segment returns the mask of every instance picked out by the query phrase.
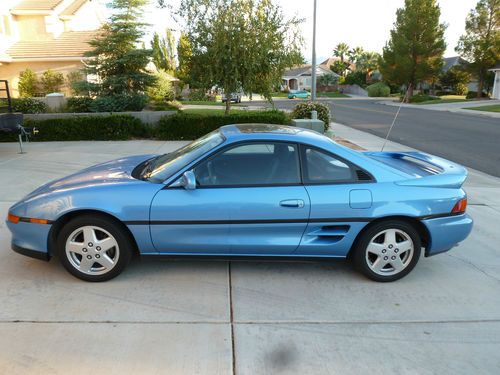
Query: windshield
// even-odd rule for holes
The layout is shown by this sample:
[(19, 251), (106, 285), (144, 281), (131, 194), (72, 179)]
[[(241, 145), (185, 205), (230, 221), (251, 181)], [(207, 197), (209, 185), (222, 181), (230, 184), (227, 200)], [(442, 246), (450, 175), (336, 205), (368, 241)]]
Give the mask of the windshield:
[(142, 177), (156, 183), (163, 182), (185, 166), (219, 145), (225, 140), (218, 130), (216, 130), (171, 153), (160, 156), (154, 159), (147, 165), (142, 174)]

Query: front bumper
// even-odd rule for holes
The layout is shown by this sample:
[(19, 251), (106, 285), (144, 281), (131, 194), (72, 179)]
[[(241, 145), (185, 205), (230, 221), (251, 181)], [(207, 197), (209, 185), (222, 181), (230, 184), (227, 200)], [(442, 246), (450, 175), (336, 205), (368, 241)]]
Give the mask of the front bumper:
[(48, 243), (49, 233), (52, 225), (48, 224), (38, 224), (23, 222), (16, 223), (16, 224), (6, 221), (7, 226), (12, 234), (11, 247), (15, 252), (38, 259), (49, 260), (50, 256), (48, 249)]
[(432, 256), (449, 250), (468, 237), (471, 232), (473, 225), (473, 219), (467, 214), (461, 214), (463, 215), (450, 216), (425, 220), (421, 220), (428, 230), (430, 235), (429, 243), (424, 256)]

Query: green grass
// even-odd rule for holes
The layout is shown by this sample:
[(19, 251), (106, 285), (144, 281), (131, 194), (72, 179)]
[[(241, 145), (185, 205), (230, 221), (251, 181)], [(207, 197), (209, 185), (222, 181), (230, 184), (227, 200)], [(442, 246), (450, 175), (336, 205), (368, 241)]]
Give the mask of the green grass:
[(318, 93), (317, 97), (321, 97), (338, 98), (348, 98), (351, 96), (338, 92), (326, 92), (322, 93)]
[[(225, 103), (221, 102), (220, 100), (215, 102), (213, 101), (190, 101), (186, 100), (188, 101), (181, 101), (181, 104), (184, 105), (201, 105), (220, 106), (225, 106)], [(244, 104), (232, 103), (231, 102), (231, 106), (245, 106)]]
[(500, 112), (500, 104), (496, 104), (498, 105), (489, 105), (477, 107), (467, 108), (464, 109), (479, 111), (494, 112)]
[(284, 92), (275, 92), (270, 95), (274, 98), (288, 98), (288, 93)]
[[(221, 114), (225, 114), (225, 110), (223, 109), (185, 109), (181, 111), (184, 113), (194, 114), (207, 115)], [(249, 111), (235, 109), (230, 111), (231, 114), (236, 113), (245, 113)], [(257, 110), (253, 110), (252, 112), (259, 111)], [(233, 107), (233, 106), (234, 105), (230, 106)]]
[(466, 102), (470, 100), (464, 99), (437, 99), (433, 100), (430, 100), (418, 103), (413, 103), (418, 105), (431, 104), (442, 104), (449, 103), (462, 102)]
[(413, 103), (418, 105), (437, 104), (442, 104), (460, 102), (465, 102), (470, 100), (466, 99), (464, 95), (442, 95), (444, 96), (436, 97), (436, 99), (429, 100), (417, 103)]

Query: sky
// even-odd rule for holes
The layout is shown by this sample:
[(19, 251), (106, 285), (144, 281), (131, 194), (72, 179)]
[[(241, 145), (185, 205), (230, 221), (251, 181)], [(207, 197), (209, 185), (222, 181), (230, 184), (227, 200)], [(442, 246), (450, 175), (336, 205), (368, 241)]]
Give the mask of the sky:
[[(332, 55), (333, 47), (340, 42), (346, 42), (350, 47), (361, 46), (366, 50), (380, 52), (388, 39), (395, 19), (396, 10), (403, 6), (405, 0), (317, 0), (317, 35), (316, 48), (318, 62)], [(445, 57), (456, 56), (454, 49), (460, 36), (464, 33), (465, 19), (469, 11), (476, 6), (477, 0), (438, 0), (441, 10), (441, 21), (448, 25), (445, 35), (447, 46)], [(305, 20), (301, 27), (305, 39), (304, 54), (307, 60), (311, 60), (312, 52), (313, 0), (275, 0), (282, 7), (285, 14), (289, 17), (297, 16)], [(148, 41), (153, 30), (164, 33), (165, 28), (179, 29), (180, 25), (172, 18), (169, 9), (159, 9), (155, 6), (156, 2), (152, 0), (145, 13), (146, 22), (152, 25), (147, 37)], [(174, 4), (180, 0), (169, 0)]]

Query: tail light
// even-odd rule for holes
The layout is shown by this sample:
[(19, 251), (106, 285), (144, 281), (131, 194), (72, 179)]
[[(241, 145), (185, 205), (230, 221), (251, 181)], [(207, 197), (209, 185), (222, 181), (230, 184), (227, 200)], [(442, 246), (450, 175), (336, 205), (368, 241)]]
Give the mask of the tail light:
[(460, 214), (465, 213), (467, 205), (467, 198), (462, 198), (464, 199), (460, 199), (454, 206), (451, 212), (453, 214)]

